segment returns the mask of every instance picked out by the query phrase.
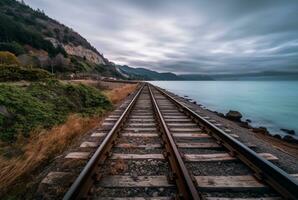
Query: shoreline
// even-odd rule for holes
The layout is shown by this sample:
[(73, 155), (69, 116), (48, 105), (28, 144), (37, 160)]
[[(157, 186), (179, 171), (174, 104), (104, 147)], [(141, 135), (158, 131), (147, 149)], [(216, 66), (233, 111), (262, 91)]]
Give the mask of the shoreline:
[[(226, 114), (223, 113), (216, 110), (212, 110), (206, 106), (200, 103), (197, 103), (197, 101), (191, 98), (190, 99), (188, 95), (184, 95), (179, 97), (183, 98), (189, 102), (197, 105), (204, 109), (217, 115), (222, 118), (232, 121), (236, 123), (240, 126), (247, 129), (251, 130), (256, 133), (264, 134), (277, 139), (291, 143), (295, 143), (298, 144), (298, 137), (296, 131), (297, 130), (293, 130), (285, 128), (279, 128), (279, 130), (274, 133), (265, 125), (260, 125), (263, 123), (259, 123), (253, 122), (253, 118), (244, 118), (244, 122), (241, 118), (239, 121), (231, 120), (227, 118)], [(294, 134), (290, 134), (285, 132), (288, 131), (294, 131)], [(236, 112), (243, 113), (240, 111), (236, 110)], [(284, 129), (284, 131), (282, 130), (280, 129)], [(258, 125), (255, 124), (260, 124)]]
[(272, 136), (266, 132), (260, 133), (262, 132), (255, 132), (250, 128), (240, 126), (240, 124), (234, 121), (230, 120), (225, 117), (222, 117), (223, 114), (219, 114), (218, 112), (209, 110), (203, 105), (199, 106), (199, 104), (195, 103), (188, 98), (187, 100), (184, 96), (180, 96), (168, 90), (166, 90), (170, 95), (184, 103), (191, 109), (198, 113), (200, 115), (205, 118), (211, 123), (223, 130), (228, 130), (229, 132), (239, 136), (239, 141), (242, 142), (253, 143), (257, 145), (259, 149), (278, 155), (278, 158), (280, 158), (280, 166), (286, 171), (291, 171), (291, 165), (296, 162), (297, 157), (298, 159), (298, 148), (297, 141), (291, 142), (284, 140)]

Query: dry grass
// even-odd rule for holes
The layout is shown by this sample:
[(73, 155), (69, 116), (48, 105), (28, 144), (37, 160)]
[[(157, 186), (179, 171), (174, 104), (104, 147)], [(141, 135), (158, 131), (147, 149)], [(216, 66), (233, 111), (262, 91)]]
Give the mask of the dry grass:
[(10, 189), (17, 180), (31, 173), (40, 166), (50, 159), (56, 156), (62, 152), (70, 145), (74, 142), (74, 139), (90, 130), (98, 125), (100, 119), (99, 117), (89, 118), (84, 118), (77, 115), (71, 115), (68, 119), (65, 124), (55, 127), (48, 131), (42, 131), (42, 133), (36, 134), (31, 134), (33, 135), (30, 139), (19, 138), (17, 145), (22, 147), (23, 154), (17, 157), (10, 159), (0, 157), (0, 194), (5, 192)]
[(138, 84), (126, 84), (122, 86), (108, 91), (105, 91), (106, 96), (107, 96), (112, 103), (115, 104), (119, 103), (119, 102), (130, 94), (136, 89), (137, 85)]

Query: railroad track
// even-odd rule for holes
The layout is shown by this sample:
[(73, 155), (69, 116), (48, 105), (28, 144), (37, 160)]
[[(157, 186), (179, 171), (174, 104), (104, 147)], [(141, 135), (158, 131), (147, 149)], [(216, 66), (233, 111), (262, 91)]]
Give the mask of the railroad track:
[(113, 127), (108, 133), (98, 133), (98, 137), (106, 136), (88, 162), (86, 166), (65, 195), (63, 199), (115, 199), (120, 200), (129, 198), (134, 199), (157, 199), (162, 200), (175, 198), (180, 199), (206, 199), (210, 200), (245, 199), (249, 200), (262, 198), (267, 200), (276, 199), (298, 199), (298, 185), (295, 177), (287, 174), (271, 163), (278, 159), (273, 155), (265, 152), (254, 152), (254, 144), (243, 144), (238, 141), (235, 135), (224, 132), (171, 96), (164, 91), (149, 84), (143, 84), (127, 106), (124, 111), (120, 111), (106, 120), (105, 124)]

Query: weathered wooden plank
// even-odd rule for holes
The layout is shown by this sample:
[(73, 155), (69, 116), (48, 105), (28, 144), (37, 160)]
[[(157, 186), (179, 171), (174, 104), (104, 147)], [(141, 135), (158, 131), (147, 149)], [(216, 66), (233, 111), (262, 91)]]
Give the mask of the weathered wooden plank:
[(191, 134), (193, 133), (173, 133), (172, 135), (177, 138), (211, 138), (211, 136), (207, 134), (197, 133)]
[(98, 145), (98, 143), (96, 142), (92, 142), (86, 141), (82, 143), (81, 143), (80, 147), (83, 148), (93, 147), (97, 147)]
[(230, 197), (232, 198), (218, 197), (206, 197), (206, 200), (282, 200), (282, 198), (280, 197), (268, 197), (252, 198), (244, 198), (246, 197), (240, 198), (236, 198)]
[(168, 115), (164, 115), (163, 114), (164, 118), (169, 119), (190, 119), (188, 117), (183, 115), (179, 116)]
[(190, 123), (185, 123), (181, 122), (183, 123), (167, 123), (168, 126), (173, 127), (196, 127), (197, 125), (197, 124), (189, 122)]
[(101, 124), (103, 125), (101, 126), (112, 126), (116, 123), (107, 122), (105, 122)]
[(112, 114), (114, 115), (110, 115), (107, 117), (112, 118), (118, 118), (122, 115), (120, 114)]
[(99, 183), (100, 187), (120, 187), (124, 188), (135, 187), (172, 187), (173, 185), (169, 183), (166, 176), (139, 176), (135, 177), (127, 176), (122, 176), (117, 175), (113, 176), (109, 176), (103, 177)]
[(154, 119), (153, 115), (143, 116), (138, 116), (132, 115), (128, 118), (135, 119)]
[(131, 116), (137, 116), (135, 117), (144, 116), (153, 116), (153, 113), (132, 113)]
[[(177, 143), (177, 146), (181, 148), (221, 148), (224, 147), (216, 143), (207, 142), (203, 143), (205, 142), (191, 142), (189, 143)], [(246, 146), (250, 147), (254, 147), (257, 146), (249, 143), (247, 144), (246, 145)]]
[(126, 154), (114, 153), (113, 155), (112, 153), (111, 159), (120, 159), (118, 158), (123, 159), (152, 159), (163, 160), (164, 158), (163, 154)]
[(98, 197), (100, 198), (96, 198), (96, 200), (171, 200), (174, 198), (170, 197)]
[(66, 158), (77, 159), (88, 159), (88, 158), (90, 154), (89, 152), (72, 152), (68, 154), (64, 157)]
[(137, 122), (138, 123), (135, 122), (127, 124), (130, 126), (137, 127), (154, 127), (157, 125), (155, 123), (145, 122), (141, 122), (143, 123)]
[(104, 120), (106, 122), (114, 121), (117, 121), (118, 118), (113, 118), (109, 117)]
[(126, 131), (141, 132), (146, 132), (157, 131), (156, 127), (139, 127), (141, 128), (135, 127), (125, 127), (124, 130)]
[(151, 137), (149, 138), (154, 137), (158, 137), (159, 135), (155, 133), (123, 133), (122, 136), (127, 137)]
[(184, 123), (182, 122), (192, 122), (192, 120), (188, 118), (183, 118), (185, 119), (165, 119), (166, 122), (176, 122), (176, 123), (180, 122)]
[(145, 123), (150, 122), (148, 123), (153, 122), (156, 120), (154, 118), (146, 119), (139, 119), (135, 118), (137, 119), (129, 119), (129, 123), (130, 122), (138, 123), (137, 122)]
[(162, 146), (159, 144), (149, 144), (141, 145), (137, 145), (130, 143), (120, 143), (116, 145), (116, 147), (121, 148), (148, 148), (150, 149), (159, 148)]
[(203, 131), (199, 128), (170, 128), (170, 131), (175, 132), (198, 132)]
[[(215, 161), (229, 161), (237, 159), (237, 157), (233, 157), (227, 153), (218, 153), (214, 154), (184, 154), (184, 157), (186, 161), (194, 162), (198, 162)], [(277, 160), (279, 159), (271, 154), (267, 153), (260, 153), (257, 155), (259, 155), (268, 160)]]
[(195, 176), (196, 181), (198, 185), (198, 187), (203, 188), (209, 188), (216, 189), (214, 188), (223, 189), (227, 189), (232, 188), (236, 189), (247, 188), (262, 188), (266, 187), (252, 176), (246, 175), (243, 176)]
[(177, 108), (173, 107), (175, 108), (169, 109), (161, 109), (162, 112), (165, 112), (174, 113), (172, 112), (177, 113), (182, 113), (178, 111)]
[(91, 137), (103, 137), (108, 133), (96, 132), (94, 133), (92, 133)]

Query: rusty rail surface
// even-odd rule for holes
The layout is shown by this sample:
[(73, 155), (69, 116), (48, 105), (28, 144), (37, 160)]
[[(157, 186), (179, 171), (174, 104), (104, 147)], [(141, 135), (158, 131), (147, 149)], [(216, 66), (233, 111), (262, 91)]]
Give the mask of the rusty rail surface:
[(173, 176), (172, 178), (175, 182), (177, 186), (178, 190), (178, 195), (179, 199), (193, 199), (195, 200), (202, 199), (198, 192), (190, 175), (181, 157), (173, 138), (170, 132), (162, 115), (149, 84), (149, 90), (155, 112), (156, 117), (158, 122), (159, 122), (160, 130), (162, 132), (162, 136), (166, 150), (165, 155), (169, 162), (172, 170)]
[(153, 87), (173, 102), (177, 106), (180, 108), (197, 123), (223, 146), (230, 151), (231, 154), (238, 158), (250, 168), (254, 172), (254, 176), (258, 179), (272, 187), (275, 190), (283, 197), (286, 199), (298, 200), (298, 182), (292, 177), (284, 171), (272, 163), (268, 161), (260, 156), (255, 152), (217, 127), (189, 108), (183, 103), (177, 100), (163, 90), (155, 86), (151, 85)]
[(122, 128), (124, 122), (125, 122), (138, 98), (145, 85), (143, 84), (137, 92), (127, 107), (122, 114), (113, 127), (109, 132), (101, 144), (97, 149), (82, 171), (77, 178), (65, 195), (63, 199), (65, 200), (78, 199), (82, 199), (88, 195), (90, 188), (94, 182), (100, 180), (100, 174), (98, 174), (96, 170), (99, 165), (103, 164), (103, 163), (109, 155), (109, 153), (114, 144), (115, 139), (118, 137), (119, 130)]

